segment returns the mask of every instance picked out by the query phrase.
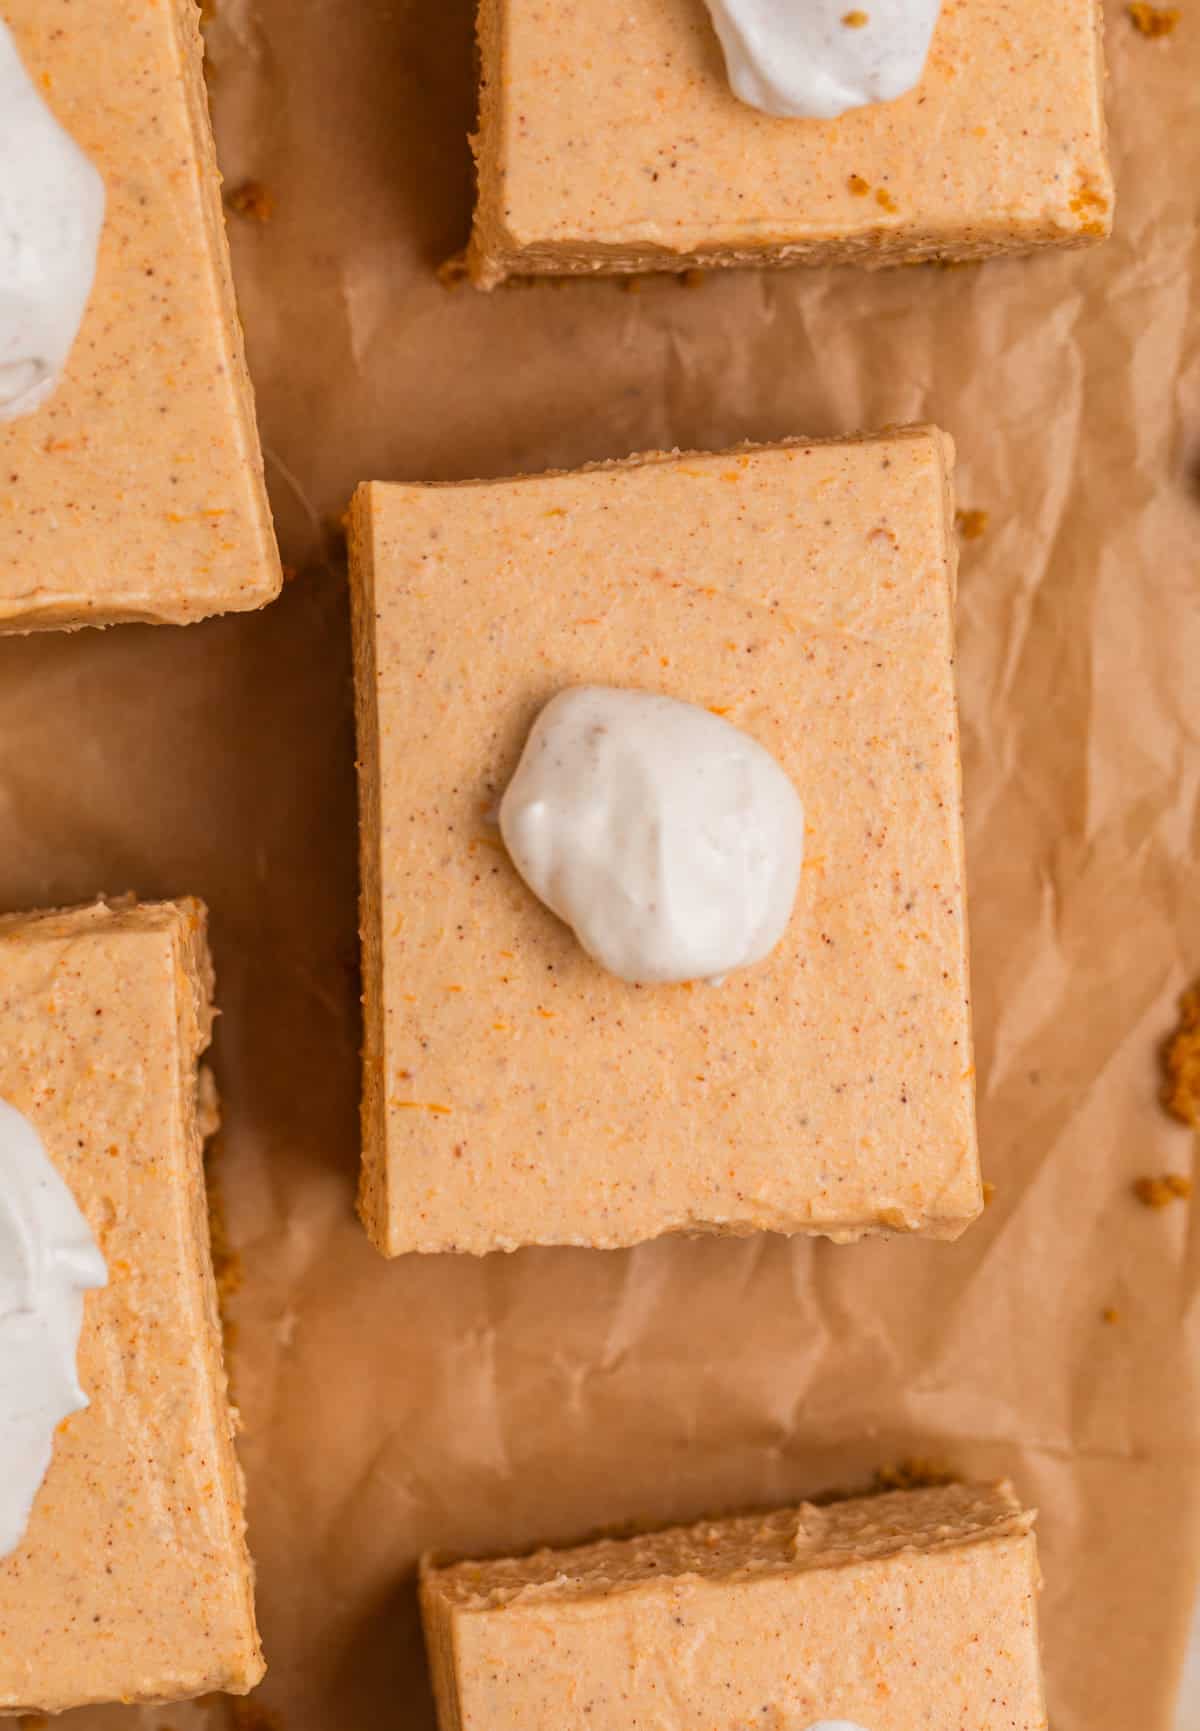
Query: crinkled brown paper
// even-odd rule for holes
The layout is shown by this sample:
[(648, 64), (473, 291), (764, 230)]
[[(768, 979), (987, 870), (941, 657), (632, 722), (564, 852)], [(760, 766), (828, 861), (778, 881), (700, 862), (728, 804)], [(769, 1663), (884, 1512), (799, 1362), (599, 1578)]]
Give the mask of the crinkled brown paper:
[[(1136, 1176), (1189, 1168), (1192, 1140), (1156, 1104), (1158, 1056), (1180, 988), (1200, 967), (1200, 486), (1200, 10), (1189, 0), (1175, 35), (1151, 42), (1110, 6), (1110, 104), (1120, 199), (1115, 239), (1099, 250), (962, 269), (800, 273), (518, 287), (489, 297), (441, 287), (433, 271), (466, 238), (474, 81), (469, 0), (220, 0), (208, 29), (218, 145), (228, 184), (259, 180), (275, 199), (271, 221), (231, 216), (238, 281), (283, 556), (300, 574), (268, 612), (182, 629), (134, 628), (0, 643), (0, 905), (15, 909), (111, 892), (198, 893), (210, 903), (223, 1013), (214, 1054), (227, 1122), (216, 1157), (244, 1282), (230, 1309), (268, 1679), (256, 1699), (279, 1718), (237, 1719), (228, 1704), (71, 1714), (70, 1726), (218, 1731), (240, 1721), (299, 1731), (427, 1731), (433, 1719), (416, 1614), (414, 1562), (427, 1545), (474, 1553), (570, 1539), (615, 1522), (671, 1520), (868, 1482), (875, 1468), (918, 1454), (979, 1475), (1009, 1473), (1041, 1513), (1045, 1647), (1054, 1731), (1167, 1731), (1192, 1599), (1200, 1483), (1200, 1238), (1186, 1203), (1153, 1212), (1130, 1198)], [(962, 546), (960, 663), (983, 1151), (995, 1201), (960, 1244), (679, 1240), (622, 1253), (532, 1250), (507, 1258), (381, 1260), (357, 1226), (355, 805), (345, 577), (335, 521), (359, 479), (495, 476), (666, 446), (709, 447), (930, 418), (958, 440), (960, 503), (988, 514), (986, 532)]]

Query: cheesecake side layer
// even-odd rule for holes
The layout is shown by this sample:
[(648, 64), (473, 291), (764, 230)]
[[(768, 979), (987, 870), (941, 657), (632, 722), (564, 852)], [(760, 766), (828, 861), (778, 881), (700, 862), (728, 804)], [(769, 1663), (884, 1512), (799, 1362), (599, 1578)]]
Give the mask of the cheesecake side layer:
[(363, 997), (363, 1036), (361, 1120), (363, 1153), (358, 1204), (360, 1215), (373, 1242), (383, 1247), (387, 1245), (389, 1204), (386, 1095), (386, 1036), (383, 921), (383, 872), (381, 854), (384, 842), (380, 794), (381, 784), (373, 538), (370, 529), (370, 488), (359, 487), (352, 500), (348, 533), (351, 579), (359, 816), (360, 932)]

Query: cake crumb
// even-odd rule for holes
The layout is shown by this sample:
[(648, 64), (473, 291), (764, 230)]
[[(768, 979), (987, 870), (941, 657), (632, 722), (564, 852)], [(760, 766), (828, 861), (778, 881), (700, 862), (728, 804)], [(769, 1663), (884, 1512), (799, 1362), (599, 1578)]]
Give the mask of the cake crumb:
[(982, 1195), (985, 1208), (990, 1205), (994, 1199), (996, 1194), (996, 1187), (994, 1183), (984, 1180), (982, 1186)]
[(849, 176), (848, 185), (851, 192), (858, 197), (866, 197), (870, 191), (870, 184), (865, 178), (855, 172)]
[(980, 539), (987, 531), (989, 520), (989, 512), (983, 509), (973, 508), (959, 508), (955, 514), (955, 525), (962, 538), (969, 541)]
[(1120, 1312), (1116, 1307), (1108, 1306), (1101, 1310), (1101, 1320), (1108, 1325), (1115, 1325), (1120, 1319)]
[(225, 1353), (228, 1360), (232, 1350), (232, 1330), (226, 1312), (228, 1302), (242, 1286), (243, 1270), (240, 1255), (233, 1247), (228, 1232), (223, 1188), (216, 1169), (220, 1145), (217, 1138), (221, 1122), (219, 1097), (212, 1071), (208, 1065), (199, 1065), (197, 1079), (197, 1126), (205, 1146), (203, 1167), (207, 1206), (212, 1264)]
[(678, 274), (678, 281), (684, 288), (693, 289), (701, 287), (706, 280), (707, 273), (699, 268), (690, 268)]
[(937, 1487), (964, 1482), (962, 1475), (943, 1462), (923, 1457), (905, 1457), (894, 1463), (875, 1469), (868, 1487), (837, 1485), (808, 1495), (804, 1500), (815, 1507), (826, 1507), (849, 1501), (896, 1492)]
[(226, 1304), (241, 1288), (243, 1281), (243, 1266), (239, 1252), (234, 1248), (228, 1230), (224, 1191), (213, 1160), (208, 1158), (205, 1163), (205, 1175), (213, 1268), (219, 1303), (223, 1321)]
[(1073, 212), (1080, 214), (1088, 210), (1108, 211), (1108, 198), (1085, 180), (1070, 201), (1070, 207)]
[(441, 286), (449, 291), (455, 290), (468, 280), (470, 274), (465, 249), (452, 255), (446, 259), (437, 267), (436, 276)]
[(200, 1063), (197, 1070), (197, 1129), (203, 1143), (208, 1143), (221, 1129), (221, 1116), (220, 1099), (213, 1071), (208, 1064)]
[(872, 1482), (873, 1491), (879, 1493), (937, 1487), (960, 1482), (960, 1476), (942, 1462), (922, 1457), (907, 1457), (892, 1465), (876, 1469)]
[(264, 224), (270, 221), (274, 215), (275, 203), (273, 194), (259, 180), (249, 179), (226, 192), (225, 201), (228, 208), (236, 214)]
[(864, 28), (869, 22), (869, 14), (863, 10), (853, 9), (843, 15), (842, 22), (845, 27), (855, 29)]
[(621, 292), (628, 294), (641, 294), (644, 289), (644, 279), (641, 275), (631, 273), (618, 276), (618, 286)]
[(875, 194), (876, 201), (882, 209), (890, 213), (896, 212), (899, 207), (892, 194), (885, 188), (878, 188)]
[(1165, 1049), (1163, 1061), (1166, 1075), (1162, 1096), (1164, 1106), (1171, 1115), (1195, 1129), (1200, 1129), (1200, 986), (1194, 986), (1182, 994), (1179, 1003), (1179, 1022)]
[(1173, 7), (1161, 7), (1150, 3), (1146, 0), (1134, 0), (1128, 7), (1128, 14), (1136, 30), (1147, 38), (1154, 39), (1166, 37), (1174, 31), (1181, 19), (1180, 9)]
[(1169, 1173), (1159, 1176), (1145, 1176), (1135, 1180), (1132, 1187), (1133, 1193), (1139, 1202), (1151, 1209), (1163, 1209), (1178, 1200), (1188, 1200), (1192, 1193), (1192, 1180), (1180, 1173)]
[(1109, 202), (1106, 196), (1085, 180), (1069, 201), (1069, 209), (1079, 220), (1080, 232), (1096, 237), (1105, 237), (1109, 231), (1108, 217)]

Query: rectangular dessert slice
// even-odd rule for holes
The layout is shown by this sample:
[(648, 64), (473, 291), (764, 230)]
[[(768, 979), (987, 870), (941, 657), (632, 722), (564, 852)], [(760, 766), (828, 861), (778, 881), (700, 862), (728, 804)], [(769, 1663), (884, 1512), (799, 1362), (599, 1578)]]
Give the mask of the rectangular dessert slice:
[(731, 92), (719, 44), (702, 0), (625, 0), (617, 29), (607, 8), (571, 0), (480, 0), (479, 25), (482, 77), (477, 157), (479, 194), (469, 258), (476, 282), (488, 288), (511, 274), (676, 270), (691, 266), (848, 262), (878, 264), (1081, 244), (1110, 232), (1113, 188), (1106, 153), (1101, 0), (945, 0), (922, 82), (898, 101), (859, 108), (831, 121), (775, 118), (739, 102)]
[[(886, 1229), (954, 1238), (981, 1208), (974, 1121), (954, 659), (954, 545), (948, 439), (920, 427), (872, 438), (646, 458), (576, 473), (450, 486), (360, 487), (350, 515), (361, 787), (365, 1032), (363, 1219), (382, 1251), (494, 1250), (534, 1243), (624, 1246), (670, 1231), (811, 1231), (843, 1240)], [(806, 857), (796, 912), (773, 954), (720, 985), (633, 987), (604, 972), (519, 878), (501, 845), (494, 814), (536, 712), (562, 688), (583, 683), (644, 688), (718, 710), (768, 748), (791, 776), (806, 810)]]
[(212, 978), (202, 903), (185, 900), (155, 905), (114, 904), (0, 919), (0, 1096), (30, 1119), (82, 1210), (107, 1263), (109, 1285), (88, 1295), (77, 1364), (90, 1405), (64, 1422), (22, 1543), (0, 1562), (0, 1711), (53, 1712), (94, 1702), (176, 1700), (212, 1690), (247, 1691), (263, 1673), (225, 1374), (210, 1251), (202, 1161), (203, 1121), (196, 1060), (210, 1039)]
[(675, 1731), (741, 1731), (750, 1725), (806, 1731), (832, 1721), (874, 1731), (1046, 1730), (1036, 1619), (1039, 1578), (1032, 1519), (1003, 1484), (899, 1492), (820, 1508), (809, 1506), (502, 1561), (423, 1567), (422, 1608), (442, 1731), (560, 1731), (567, 1725), (607, 1731), (670, 1723)]
[(202, 64), (195, 0), (6, 0), (4, 14), (27, 66), (58, 118), (93, 161), (106, 183), (107, 208), (93, 293), (62, 381), (35, 414), (0, 426), (0, 630), (25, 631), (132, 621), (186, 623), (218, 612), (259, 608), (279, 592), (281, 576), (234, 293)]

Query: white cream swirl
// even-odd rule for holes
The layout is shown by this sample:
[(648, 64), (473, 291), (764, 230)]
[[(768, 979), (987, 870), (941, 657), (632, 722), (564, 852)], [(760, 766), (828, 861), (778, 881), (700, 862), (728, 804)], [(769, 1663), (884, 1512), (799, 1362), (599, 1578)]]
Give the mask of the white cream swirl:
[(96, 168), (55, 118), (25, 68), (10, 30), (0, 21), (0, 422), (34, 412), (55, 388), (81, 323), (93, 283), (105, 202), (104, 184)]
[(724, 53), (730, 83), (736, 96), (749, 105), (776, 116), (833, 119), (855, 108), (896, 99), (920, 83), (940, 10), (939, 0), (761, 0), (707, 0)]
[(85, 1292), (107, 1284), (105, 1262), (68, 1187), (54, 1167), (33, 1124), (11, 1104), (0, 1099), (0, 1558), (20, 1545), (38, 1491), (50, 1465), (55, 1429), (65, 1417), (87, 1405), (76, 1366)]
[(804, 819), (800, 798), (784, 770), (759, 742), (705, 708), (643, 691), (588, 686), (562, 691), (539, 714), (499, 809), (503, 839), (519, 872), (537, 896), (573, 929), (583, 948), (608, 971), (631, 983), (650, 984), (720, 978), (765, 957), (783, 935), (794, 904), (803, 857)]

